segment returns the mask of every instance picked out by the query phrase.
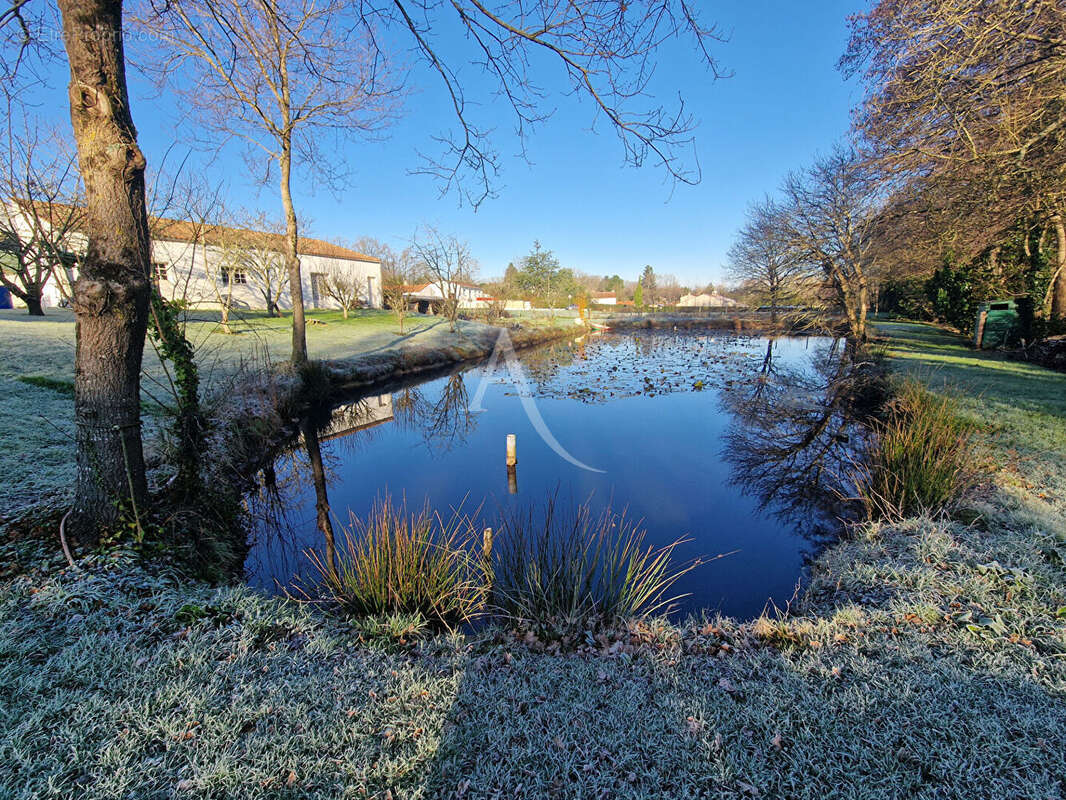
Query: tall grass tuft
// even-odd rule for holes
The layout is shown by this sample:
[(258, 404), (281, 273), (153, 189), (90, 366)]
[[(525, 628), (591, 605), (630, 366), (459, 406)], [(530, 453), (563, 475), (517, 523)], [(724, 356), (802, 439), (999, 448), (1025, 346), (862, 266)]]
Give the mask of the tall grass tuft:
[(896, 520), (925, 513), (939, 513), (971, 487), (975, 478), (974, 451), (971, 427), (958, 416), (955, 402), (951, 399), (933, 394), (913, 380), (907, 380), (889, 403), (887, 418), (874, 424), (874, 437), (864, 463), (858, 467), (852, 477), (861, 503), (870, 519)]
[(539, 516), (536, 509), (512, 515), (496, 538), (491, 606), (496, 613), (543, 632), (559, 633), (613, 626), (664, 610), (679, 597), (665, 597), (671, 586), (699, 562), (676, 567), (670, 558), (682, 539), (659, 549), (643, 545), (645, 532), (636, 524), (607, 508), (595, 515), (586, 502), (565, 513), (557, 513), (555, 499), (550, 497)]
[(377, 502), (364, 521), (352, 516), (352, 525), (345, 531), (334, 563), (312, 551), (307, 552), (318, 573), (320, 594), (353, 617), (401, 615), (420, 615), (432, 626), (450, 629), (470, 621), (482, 611), (488, 592), (484, 563), (474, 544), (474, 531), (469, 520), (456, 512), (447, 521), (424, 506), (419, 512), (408, 512), (405, 502), (397, 506), (386, 498)]

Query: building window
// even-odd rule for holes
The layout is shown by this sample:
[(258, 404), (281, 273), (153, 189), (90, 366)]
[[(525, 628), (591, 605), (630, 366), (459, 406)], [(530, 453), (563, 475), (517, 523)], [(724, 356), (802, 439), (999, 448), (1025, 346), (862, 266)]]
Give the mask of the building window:
[(156, 281), (165, 281), (168, 279), (167, 264), (163, 262), (152, 262), (152, 278)]
[(232, 270), (222, 270), (221, 275), (223, 286), (228, 286), (232, 277), (233, 284), (238, 285), (243, 285), (248, 283), (246, 271), (238, 269)]

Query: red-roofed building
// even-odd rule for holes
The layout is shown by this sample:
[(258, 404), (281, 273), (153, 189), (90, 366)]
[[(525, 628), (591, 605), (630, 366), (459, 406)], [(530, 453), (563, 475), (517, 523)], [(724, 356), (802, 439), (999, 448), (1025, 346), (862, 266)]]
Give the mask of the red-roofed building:
[[(261, 282), (270, 279), (278, 308), (287, 309), (292, 306), (284, 263), (285, 237), (279, 233), (196, 223), (153, 216), (149, 221), (151, 240), (151, 276), (165, 297), (184, 300), (193, 307), (217, 308), (223, 300), (238, 308), (266, 309), (266, 301)], [(301, 262), (304, 303), (306, 307), (327, 309), (341, 306), (323, 290), (327, 276), (341, 275), (349, 280), (364, 306), (382, 308), (381, 265), (378, 259), (343, 246), (301, 235), (298, 240), (298, 252)], [(54, 275), (45, 288), (42, 299), (45, 305), (56, 305), (66, 296), (77, 275), (77, 258), (84, 253), (87, 242), (79, 218), (64, 244), (73, 257), (71, 266)], [(34, 208), (31, 203), (18, 201), (0, 205), (0, 212), (16, 223), (21, 214), (28, 229), (25, 215), (36, 213), (39, 219), (48, 220), (58, 205)]]

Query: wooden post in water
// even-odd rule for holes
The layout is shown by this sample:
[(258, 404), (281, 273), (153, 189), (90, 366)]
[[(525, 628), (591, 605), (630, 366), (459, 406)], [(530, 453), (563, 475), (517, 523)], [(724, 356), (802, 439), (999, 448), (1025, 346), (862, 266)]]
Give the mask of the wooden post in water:
[(510, 494), (517, 494), (517, 478), (516, 465), (517, 461), (516, 448), (516, 434), (508, 434), (506, 437), (506, 462), (508, 481), (508, 490)]

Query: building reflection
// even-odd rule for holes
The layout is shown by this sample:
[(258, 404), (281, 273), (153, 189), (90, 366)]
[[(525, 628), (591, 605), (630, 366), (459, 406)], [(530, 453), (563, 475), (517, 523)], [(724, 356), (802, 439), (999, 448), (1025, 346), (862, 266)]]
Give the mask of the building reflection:
[(348, 436), (393, 421), (394, 417), (393, 394), (382, 394), (368, 397), (339, 406), (331, 411), (329, 421), (318, 430), (319, 441), (328, 441)]

